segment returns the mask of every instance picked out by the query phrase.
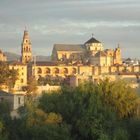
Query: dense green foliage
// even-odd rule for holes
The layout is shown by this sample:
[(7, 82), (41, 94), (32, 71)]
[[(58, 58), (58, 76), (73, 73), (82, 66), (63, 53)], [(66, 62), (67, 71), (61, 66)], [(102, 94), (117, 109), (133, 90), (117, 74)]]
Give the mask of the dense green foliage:
[(13, 86), (14, 88), (15, 83), (18, 78), (18, 71), (13, 69), (9, 69), (9, 68), (8, 64), (4, 62), (0, 62), (0, 89), (1, 87), (1, 90), (3, 85), (8, 87), (9, 90), (12, 90)]
[(98, 84), (88, 83), (83, 84), (76, 88), (72, 88), (66, 87), (59, 91), (55, 93), (49, 94), (45, 94), (38, 100), (33, 102), (30, 100), (27, 101), (25, 107), (20, 109), (21, 118), (12, 120), (10, 118), (1, 116), (0, 127), (0, 136), (6, 139), (11, 140), (78, 140), (134, 140), (140, 140), (140, 136), (139, 132), (140, 128), (140, 118), (137, 110), (138, 108), (137, 99), (139, 98), (134, 90), (125, 83), (121, 81), (110, 82), (106, 79)]

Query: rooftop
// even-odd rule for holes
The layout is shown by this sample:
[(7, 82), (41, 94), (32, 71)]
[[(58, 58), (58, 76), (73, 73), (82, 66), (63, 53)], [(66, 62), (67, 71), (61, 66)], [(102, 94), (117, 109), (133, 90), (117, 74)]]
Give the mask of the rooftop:
[(46, 61), (37, 61), (36, 64), (36, 66), (57, 66), (60, 65), (56, 62), (48, 61), (44, 62)]
[(83, 49), (84, 45), (78, 44), (55, 44), (54, 47), (57, 51), (84, 51), (84, 47)]
[(101, 43), (101, 42), (92, 37), (93, 38), (91, 38), (86, 42), (84, 43), (86, 44), (97, 43)]

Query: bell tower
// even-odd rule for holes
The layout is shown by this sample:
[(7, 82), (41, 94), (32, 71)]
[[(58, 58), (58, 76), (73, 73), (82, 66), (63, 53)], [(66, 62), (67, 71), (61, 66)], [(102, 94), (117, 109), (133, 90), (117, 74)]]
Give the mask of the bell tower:
[(24, 32), (23, 39), (21, 46), (21, 62), (24, 63), (28, 63), (32, 61), (32, 54), (31, 45), (31, 41), (30, 41), (28, 32), (25, 28)]
[(114, 64), (122, 64), (122, 58), (121, 53), (121, 49), (118, 43), (118, 47), (115, 49), (114, 54)]

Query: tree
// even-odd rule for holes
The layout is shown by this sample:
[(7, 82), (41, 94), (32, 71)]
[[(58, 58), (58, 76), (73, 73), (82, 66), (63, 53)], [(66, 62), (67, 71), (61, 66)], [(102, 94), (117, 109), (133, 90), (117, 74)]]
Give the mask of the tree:
[(18, 78), (18, 72), (17, 71), (12, 69), (13, 70), (9, 70), (8, 73), (7, 86), (8, 84), (9, 91), (12, 91), (12, 88), (14, 88), (15, 83)]
[(7, 135), (4, 130), (5, 129), (4, 126), (3, 122), (0, 120), (0, 140), (8, 140)]
[(3, 88), (4, 84), (6, 87), (7, 85), (10, 92), (14, 86), (16, 81), (18, 78), (18, 71), (13, 69), (9, 69), (9, 68), (8, 64), (4, 62), (0, 62), (0, 87)]
[(140, 131), (139, 133), (140, 127), (140, 117), (138, 118), (133, 118), (129, 120), (126, 121), (126, 124), (128, 132), (130, 135), (130, 140), (136, 139), (134, 140), (140, 140)]
[(37, 87), (37, 82), (35, 78), (34, 77), (30, 77), (29, 81), (28, 79), (28, 84), (25, 88), (26, 93), (27, 97), (28, 100), (32, 101), (36, 98), (37, 94), (36, 95)]
[(61, 114), (62, 118), (66, 123), (71, 125), (72, 131), (71, 129), (71, 134), (73, 138), (81, 140), (88, 139), (93, 140), (91, 139), (98, 140), (96, 139), (105, 140), (111, 140), (128, 139), (128, 133), (126, 129), (125, 124), (123, 127), (123, 119), (129, 118), (135, 115), (137, 95), (134, 90), (125, 83), (126, 82), (116, 81), (112, 82), (106, 79), (98, 84), (95, 84), (91, 82), (85, 83), (74, 89), (72, 88), (62, 88), (61, 94), (52, 93), (54, 94), (44, 94), (42, 98), (40, 99), (40, 103), (39, 107), (46, 112), (55, 112)]
[(4, 127), (2, 122), (0, 120), (0, 133), (1, 135)]
[(126, 117), (129, 116), (134, 116), (136, 114), (137, 110), (137, 105), (138, 93), (137, 95), (136, 90), (130, 87), (129, 84), (124, 81), (120, 80), (113, 81), (109, 81), (109, 80), (110, 79), (100, 80), (99, 84), (95, 85), (95, 92), (99, 94), (100, 95), (102, 100), (104, 103), (105, 104), (111, 106), (117, 113), (120, 118)]
[[(21, 119), (22, 123), (17, 127), (20, 127), (21, 130), (16, 130), (18, 131), (13, 133), (9, 127), (11, 133), (10, 138), (10, 140), (15, 140), (16, 136), (17, 138), (17, 140), (20, 138), (20, 140), (29, 140), (27, 139), (34, 140), (55, 140), (60, 140), (58, 139), (65, 140), (71, 140), (70, 132), (70, 128), (67, 124), (63, 123), (61, 115), (53, 112), (45, 112), (37, 107), (36, 104), (28, 102), (25, 107), (25, 110), (21, 116)], [(12, 129), (15, 130), (17, 129)]]
[(10, 104), (9, 103), (5, 101), (1, 101), (0, 104), (0, 116), (4, 118), (6, 115), (7, 117), (10, 116)]
[[(0, 128), (4, 127), (1, 131), (6, 130), (8, 133), (8, 138), (11, 140), (39, 140), (78, 140), (127, 140), (132, 140), (134, 139), (139, 140), (140, 136), (139, 133), (140, 121), (140, 117), (135, 115), (136, 106), (135, 102), (137, 98), (135, 91), (125, 83), (121, 81), (112, 82), (105, 78), (105, 81), (101, 81), (97, 84), (90, 82), (82, 84), (75, 88), (63, 87), (61, 91), (57, 91), (56, 93), (49, 94), (45, 94), (38, 100), (33, 102), (27, 101), (25, 106), (23, 107), (21, 117), (13, 120), (9, 119), (3, 122), (2, 123), (2, 127), (0, 124)], [(4, 138), (5, 134), (1, 136)]]
[(28, 80), (27, 93), (30, 93), (28, 94), (32, 93), (31, 94), (34, 93), (37, 91), (37, 82), (35, 78), (33, 77), (32, 77)]

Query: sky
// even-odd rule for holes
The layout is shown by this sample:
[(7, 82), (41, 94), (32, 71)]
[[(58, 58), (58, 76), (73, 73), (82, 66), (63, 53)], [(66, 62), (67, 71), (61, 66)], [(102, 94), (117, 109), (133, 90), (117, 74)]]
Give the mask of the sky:
[(51, 55), (52, 50), (54, 44), (64, 43), (71, 44), (83, 44), (94, 34), (95, 38), (103, 43), (105, 49), (111, 48), (112, 49), (120, 45), (122, 52), (123, 58), (128, 58), (128, 57), (140, 59), (140, 0), (0, 0), (0, 48), (4, 51), (8, 51), (20, 54), (21, 44), (25, 27), (25, 25), (28, 31), (32, 44), (33, 55)]

